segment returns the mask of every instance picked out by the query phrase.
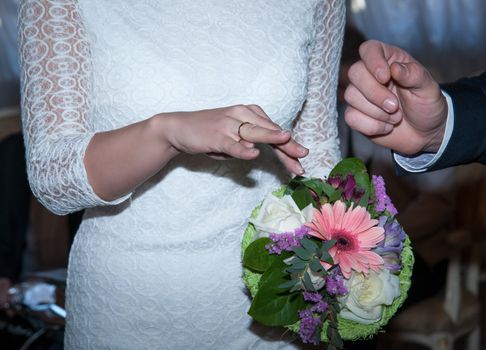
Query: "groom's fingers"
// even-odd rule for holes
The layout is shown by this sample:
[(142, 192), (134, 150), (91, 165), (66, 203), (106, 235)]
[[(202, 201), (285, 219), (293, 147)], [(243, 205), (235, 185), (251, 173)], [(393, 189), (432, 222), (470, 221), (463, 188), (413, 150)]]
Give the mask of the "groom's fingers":
[[(363, 62), (364, 61), (359, 61), (352, 65), (348, 71), (348, 76), (351, 84), (355, 86), (369, 102), (389, 113), (395, 113), (398, 108), (398, 99), (386, 86), (377, 81), (375, 77), (370, 73)], [(351, 102), (346, 99), (346, 102), (350, 103)]]
[(371, 73), (380, 84), (385, 84), (389, 82), (391, 75), (389, 67), (387, 54), (385, 45), (379, 41), (373, 40), (369, 40), (360, 45), (359, 52), (361, 58), (368, 72)]
[(408, 88), (412, 93), (424, 98), (438, 98), (440, 95), (440, 89), (438, 85), (427, 70), (418, 62), (407, 62), (409, 63), (394, 62), (391, 66), (391, 71), (393, 79), (402, 87)]
[(393, 130), (394, 126), (389, 123), (375, 119), (352, 107), (348, 107), (345, 112), (345, 120), (348, 125), (353, 129), (369, 137), (374, 136), (380, 136), (385, 135), (389, 133)]
[(377, 120), (394, 124), (398, 123), (401, 119), (401, 115), (399, 111), (391, 114), (386, 112), (381, 108), (377, 106), (368, 100), (366, 98), (354, 85), (350, 84), (345, 90), (344, 97), (348, 104), (349, 105), (363, 113)]

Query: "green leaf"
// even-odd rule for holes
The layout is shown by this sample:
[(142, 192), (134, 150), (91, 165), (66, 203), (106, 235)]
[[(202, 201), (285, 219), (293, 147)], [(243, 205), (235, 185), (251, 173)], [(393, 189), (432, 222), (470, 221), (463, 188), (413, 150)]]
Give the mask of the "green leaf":
[(329, 184), (325, 182), (323, 182), (322, 187), (323, 192), (329, 197), (329, 198), (333, 196), (336, 191), (336, 189), (332, 186)]
[(310, 267), (312, 271), (320, 273), (319, 272), (325, 271), (322, 265), (321, 264), (318, 259), (312, 259), (309, 264), (309, 268)]
[(288, 274), (301, 273), (303, 270), (303, 268), (295, 267), (290, 267), (285, 270)]
[(341, 176), (345, 176), (349, 174), (353, 174), (354, 175), (362, 173), (367, 173), (366, 167), (363, 161), (357, 158), (349, 157), (351, 158), (346, 158), (340, 161), (333, 169), (330, 173), (329, 177), (340, 175)]
[(320, 179), (314, 178), (308, 180), (303, 182), (303, 185), (315, 192), (318, 196), (321, 196), (324, 191), (324, 186), (327, 185), (329, 185)]
[(335, 345), (338, 349), (342, 349), (344, 348), (344, 344), (342, 339), (341, 336), (337, 330), (336, 331), (334, 339), (334, 343)]
[(329, 202), (333, 203), (341, 198), (342, 195), (342, 191), (340, 190), (335, 190), (333, 194), (329, 197)]
[(299, 283), (300, 282), (299, 279), (292, 279), (278, 286), (278, 288), (283, 289), (288, 289), (293, 287)]
[(291, 265), (292, 268), (302, 269), (301, 270), (305, 268), (306, 264), (307, 264), (306, 261), (301, 260), (300, 258), (296, 257), (293, 261)]
[(301, 241), (302, 246), (307, 250), (311, 252), (316, 252), (318, 248), (318, 245), (314, 242), (311, 240), (307, 238), (302, 238)]
[(291, 194), (292, 198), (297, 205), (300, 210), (302, 210), (310, 204), (314, 205), (315, 206), (316, 205), (314, 200), (308, 189), (304, 187), (302, 187), (297, 189)]
[(322, 250), (324, 251), (328, 251), (331, 248), (336, 244), (337, 240), (333, 239), (332, 240), (328, 240), (323, 242), (322, 246)]
[(307, 261), (311, 257), (312, 253), (312, 252), (307, 251), (305, 248), (301, 247), (295, 247), (291, 250), (301, 259)]
[[(363, 207), (367, 207), (370, 196), (372, 192), (372, 187), (370, 179), (365, 165), (360, 159), (354, 158), (347, 158), (339, 162), (330, 173), (329, 177), (336, 176), (340, 176), (345, 177), (350, 174), (353, 175), (356, 182), (356, 187), (364, 191), (364, 194), (360, 200), (359, 205)], [(330, 201), (333, 202), (334, 201), (330, 197)]]
[(310, 276), (307, 271), (304, 273), (304, 277), (303, 280), (304, 286), (306, 290), (315, 292), (316, 291), (312, 283)]
[(293, 324), (299, 320), (298, 311), (305, 307), (305, 301), (300, 293), (290, 293), (284, 292), (278, 287), (288, 281), (288, 275), (282, 271), (286, 266), (284, 262), (279, 259), (274, 262), (264, 274), (261, 279), (261, 283), (258, 291), (253, 300), (248, 314), (257, 321), (268, 326), (280, 326)]
[(298, 188), (302, 186), (303, 184), (303, 183), (308, 179), (302, 176), (296, 176), (290, 181), (286, 187), (286, 194), (290, 194)]
[(329, 264), (333, 265), (334, 263), (332, 256), (326, 251), (323, 251), (321, 255), (320, 260)]
[(245, 251), (243, 258), (243, 265), (248, 268), (257, 272), (265, 272), (279, 256), (278, 255), (270, 254), (264, 247), (272, 241), (268, 238), (264, 237), (256, 240), (249, 245)]

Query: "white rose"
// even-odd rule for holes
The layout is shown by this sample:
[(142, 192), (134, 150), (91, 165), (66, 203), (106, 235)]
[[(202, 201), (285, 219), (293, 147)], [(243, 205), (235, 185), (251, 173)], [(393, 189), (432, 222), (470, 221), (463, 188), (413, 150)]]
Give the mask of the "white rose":
[(258, 233), (258, 237), (268, 237), (270, 233), (278, 233), (291, 232), (312, 220), (313, 210), (313, 205), (309, 205), (301, 211), (296, 204), (290, 195), (286, 195), (281, 198), (277, 197), (270, 193), (264, 200), (260, 209), (258, 216), (249, 220), (255, 227)]
[(400, 295), (399, 280), (397, 276), (390, 273), (388, 269), (383, 269), (378, 273), (371, 271), (367, 277), (361, 273), (353, 273), (349, 280), (345, 281), (349, 294), (339, 299), (342, 309), (340, 313), (341, 317), (364, 324), (370, 324), (379, 321), (382, 316), (383, 305), (391, 305), (395, 299)]

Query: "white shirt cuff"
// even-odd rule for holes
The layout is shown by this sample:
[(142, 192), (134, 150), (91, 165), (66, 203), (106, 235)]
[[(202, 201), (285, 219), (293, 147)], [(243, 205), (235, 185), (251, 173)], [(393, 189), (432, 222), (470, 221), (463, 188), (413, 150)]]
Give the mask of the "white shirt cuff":
[(393, 156), (398, 165), (410, 173), (418, 173), (427, 171), (440, 157), (443, 153), (452, 135), (454, 124), (454, 112), (452, 100), (450, 96), (446, 92), (442, 91), (442, 93), (446, 99), (448, 111), (444, 136), (440, 147), (437, 153), (425, 153), (412, 157), (393, 152)]

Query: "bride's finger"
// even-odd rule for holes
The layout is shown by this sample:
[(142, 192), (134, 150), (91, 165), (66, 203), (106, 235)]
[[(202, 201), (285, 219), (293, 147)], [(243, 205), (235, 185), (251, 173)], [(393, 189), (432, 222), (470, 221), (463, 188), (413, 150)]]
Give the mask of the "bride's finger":
[(244, 145), (240, 142), (234, 141), (232, 138), (228, 137), (222, 143), (217, 153), (222, 153), (235, 158), (247, 160), (251, 160), (257, 158), (260, 153), (259, 149), (255, 148), (250, 148)]
[(277, 144), (282, 144), (287, 143), (291, 138), (291, 134), (287, 131), (275, 130), (270, 130), (270, 129), (246, 122), (242, 122), (244, 123), (239, 124), (237, 133), (240, 138), (248, 142), (254, 143)]
[(307, 156), (309, 152), (309, 150), (303, 146), (301, 145), (293, 139), (291, 139), (286, 143), (272, 146), (277, 149), (278, 149), (289, 156), (289, 157), (296, 158), (302, 158)]
[(302, 166), (298, 160), (298, 159), (290, 157), (284, 152), (277, 148), (275, 148), (274, 151), (280, 161), (288, 170), (290, 172), (297, 175), (303, 175), (305, 172)]
[(238, 106), (233, 106), (226, 109), (226, 116), (236, 120), (240, 123), (244, 122), (254, 124), (266, 128), (273, 130), (279, 130), (281, 129), (278, 125), (274, 123), (267, 117), (263, 116), (256, 112), (255, 107), (250, 107), (243, 105), (236, 105)]
[(255, 147), (255, 143), (251, 142), (241, 139), (239, 142), (241, 144), (245, 147), (248, 148), (253, 148)]
[(271, 119), (264, 111), (260, 106), (256, 105), (252, 104), (254, 105), (247, 105), (246, 107), (252, 111), (260, 117), (261, 117), (261, 126), (263, 126), (273, 130), (281, 130), (282, 128), (276, 123), (271, 120)]

